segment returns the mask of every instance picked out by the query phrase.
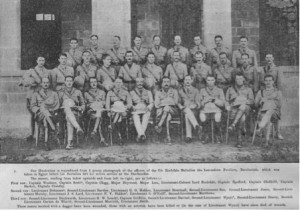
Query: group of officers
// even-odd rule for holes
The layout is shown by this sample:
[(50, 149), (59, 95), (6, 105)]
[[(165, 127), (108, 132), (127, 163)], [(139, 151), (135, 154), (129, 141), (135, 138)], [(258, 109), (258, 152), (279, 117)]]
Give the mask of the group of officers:
[[(226, 133), (237, 134), (237, 147), (241, 147), (246, 131), (246, 123), (248, 119), (250, 133), (261, 135), (261, 131), (266, 127), (266, 146), (269, 142), (271, 126), (275, 127), (275, 134), (278, 139), (284, 139), (280, 133), (280, 119), (282, 96), (280, 91), (282, 78), (282, 72), (275, 66), (272, 54), (266, 54), (266, 65), (259, 71), (255, 51), (248, 48), (248, 37), (240, 36), (240, 48), (232, 53), (223, 44), (223, 38), (220, 34), (214, 37), (216, 47), (209, 50), (202, 44), (200, 36), (194, 36), (195, 46), (189, 50), (181, 45), (181, 37), (177, 35), (174, 39), (174, 47), (168, 50), (161, 45), (161, 38), (157, 34), (153, 38), (153, 47), (147, 48), (142, 46), (142, 39), (139, 35), (134, 37), (134, 46), (130, 49), (122, 48), (120, 44), (121, 40), (119, 36), (113, 36), (113, 47), (106, 51), (99, 47), (97, 34), (90, 37), (91, 46), (83, 50), (78, 45), (78, 41), (75, 37), (70, 39), (70, 50), (58, 56), (59, 65), (51, 71), (44, 67), (45, 61), (44, 56), (37, 56), (37, 65), (25, 73), (20, 84), (29, 88), (27, 99), (28, 108), (31, 113), (31, 128), (32, 134), (27, 139), (32, 140), (36, 134), (34, 126), (35, 122), (52, 129), (58, 134), (56, 138), (60, 138), (65, 126), (67, 131), (67, 144), (66, 149), (73, 149), (73, 143), (74, 129), (79, 137), (90, 135), (94, 138), (99, 139), (101, 145), (108, 146), (101, 129), (105, 126), (116, 131), (120, 144), (124, 144), (126, 137), (126, 121), (131, 115), (137, 132), (136, 142), (143, 142), (147, 139), (145, 134), (151, 115), (155, 120), (155, 131), (160, 134), (166, 126), (166, 143), (171, 143), (170, 130), (170, 120), (182, 113), (186, 134), (185, 143), (192, 143), (193, 129), (202, 143), (209, 143), (210, 122), (214, 122), (213, 133), (216, 137), (216, 142), (221, 143), (221, 128), (226, 124)], [(102, 126), (104, 115), (110, 119), (108, 124)], [(47, 140), (44, 149), (50, 150)]]

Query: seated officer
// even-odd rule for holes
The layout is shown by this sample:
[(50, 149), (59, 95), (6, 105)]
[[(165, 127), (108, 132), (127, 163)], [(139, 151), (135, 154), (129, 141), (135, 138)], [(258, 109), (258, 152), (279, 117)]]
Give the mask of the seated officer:
[(154, 93), (159, 90), (159, 86), (161, 82), (161, 80), (163, 76), (163, 73), (162, 68), (154, 64), (155, 58), (155, 57), (154, 53), (150, 52), (147, 55), (147, 63), (143, 66), (142, 71), (142, 75), (145, 80), (145, 86), (147, 90), (151, 90), (151, 91), (154, 95)]
[(200, 89), (205, 87), (206, 85), (205, 81), (206, 81), (207, 76), (212, 73), (210, 66), (209, 66), (203, 62), (203, 53), (201, 52), (196, 52), (195, 56), (196, 62), (191, 68), (190, 70), (193, 82), (193, 86), (197, 88), (200, 92)]
[(186, 142), (189, 143), (192, 141), (192, 127), (196, 130), (197, 130), (198, 135), (200, 135), (200, 127), (197, 121), (195, 116), (197, 116), (197, 112), (200, 108), (201, 105), (200, 100), (200, 96), (199, 91), (195, 87), (191, 86), (192, 80), (191, 75), (186, 75), (184, 81), (184, 86), (178, 90), (180, 102), (178, 105), (181, 110), (183, 110), (185, 116), (186, 134)]
[(261, 112), (261, 116), (257, 116), (262, 119), (259, 121), (258, 126), (257, 132), (260, 133), (260, 131), (268, 125), (266, 137), (266, 145), (268, 145), (270, 131), (271, 125), (272, 122), (280, 120), (281, 115), (280, 111), (282, 103), (282, 96), (281, 91), (280, 91), (273, 86), (274, 84), (274, 80), (272, 75), (265, 75), (265, 90), (262, 90), (258, 92), (255, 98), (255, 105), (256, 107), (260, 107)]
[(73, 148), (73, 131), (75, 127), (78, 136), (81, 137), (83, 136), (83, 131), (79, 124), (78, 124), (82, 115), (83, 111), (84, 113), (85, 107), (84, 99), (81, 92), (81, 91), (73, 87), (73, 77), (69, 76), (68, 75), (65, 79), (65, 87), (58, 92), (60, 100), (63, 105), (64, 111), (66, 116), (67, 128), (67, 134), (68, 132), (67, 138), (68, 142), (66, 147), (67, 151)]
[(84, 51), (82, 55), (83, 63), (77, 67), (76, 71), (77, 73), (77, 77), (75, 77), (74, 82), (79, 90), (83, 91), (84, 92), (88, 90), (89, 88), (89, 78), (96, 77), (96, 75), (97, 67), (94, 65), (90, 63), (90, 61), (91, 55), (89, 51)]
[(167, 135), (166, 142), (170, 144), (171, 140), (169, 130), (169, 123), (172, 118), (172, 115), (175, 115), (177, 112), (178, 100), (179, 102), (178, 94), (177, 90), (170, 87), (170, 79), (167, 77), (163, 77), (162, 82), (162, 88), (160, 91), (156, 92), (155, 97), (156, 117), (159, 121), (157, 125), (156, 127), (155, 125), (155, 129), (159, 134), (162, 130), (162, 126), (166, 119)]
[(234, 70), (230, 65), (228, 58), (227, 60), (227, 55), (225, 52), (221, 52), (219, 56), (219, 63), (215, 69), (214, 72), (216, 78), (217, 86), (220, 88), (226, 93), (227, 89), (234, 84)]
[(169, 64), (166, 69), (164, 76), (170, 78), (170, 84), (172, 88), (179, 88), (180, 85), (183, 85), (183, 82), (186, 75), (188, 74), (187, 69), (187, 65), (181, 62), (180, 59), (180, 52), (178, 51), (174, 51), (173, 54), (173, 58), (174, 62)]
[[(42, 80), (41, 84), (42, 88), (34, 93), (32, 96), (30, 107), (35, 116), (35, 120), (39, 122), (39, 123), (43, 123), (44, 127), (50, 125), (51, 129), (55, 131), (55, 126), (53, 122), (54, 121), (58, 121), (59, 119), (58, 110), (60, 106), (59, 100), (58, 96), (56, 92), (49, 89), (50, 84), (49, 82), (49, 78), (45, 77), (46, 78), (42, 78)], [(45, 150), (49, 151), (50, 150), (49, 145), (47, 139), (45, 139)]]
[[(225, 100), (224, 94), (222, 90), (216, 86), (215, 85), (215, 77), (212, 75), (208, 75), (206, 79), (206, 84), (207, 84), (206, 88), (201, 89), (200, 92), (201, 107), (203, 107), (200, 111), (200, 119), (203, 125), (208, 124), (206, 123), (207, 119), (207, 115), (209, 114), (213, 114), (216, 124), (215, 129), (216, 127), (216, 133), (220, 132), (219, 133), (220, 136), (221, 118), (221, 110), (220, 108), (224, 106)], [(204, 139), (202, 137), (202, 143), (207, 143), (208, 141), (208, 136), (206, 135)], [(220, 138), (221, 137), (217, 135), (216, 140), (217, 138), (217, 143), (221, 143)]]
[(90, 84), (90, 88), (86, 93), (85, 91), (84, 96), (87, 108), (87, 113), (90, 119), (92, 119), (91, 118), (96, 120), (94, 126), (91, 136), (95, 140), (97, 136), (97, 130), (99, 130), (100, 140), (100, 145), (108, 146), (103, 136), (101, 128), (101, 124), (102, 114), (104, 110), (106, 99), (106, 95), (104, 91), (97, 88), (97, 81), (95, 77), (91, 77), (89, 78)]
[(236, 145), (239, 149), (242, 145), (242, 134), (245, 134), (245, 126), (246, 116), (249, 114), (250, 108), (254, 101), (253, 91), (248, 87), (244, 85), (244, 75), (240, 73), (235, 75), (235, 85), (229, 88), (226, 93), (226, 111), (230, 111), (229, 116), (229, 118), (234, 121), (233, 122), (229, 127), (228, 129), (232, 132), (235, 128), (237, 123), (239, 123), (239, 127), (237, 131), (238, 133), (238, 141)]
[(27, 109), (29, 110), (31, 117), (31, 134), (28, 138), (27, 136), (27, 141), (31, 141), (33, 140), (33, 136), (35, 132), (34, 127), (35, 122), (34, 121), (34, 115), (31, 110), (30, 106), (33, 93), (39, 90), (41, 87), (42, 78), (46, 77), (50, 78), (50, 75), (51, 71), (50, 71), (44, 67), (45, 62), (45, 58), (42, 56), (38, 56), (36, 62), (37, 62), (37, 66), (26, 71), (22, 78), (22, 79), (19, 84), (19, 86), (22, 86), (29, 87), (29, 91), (28, 89), (26, 96), (27, 102)]
[(114, 88), (107, 93), (106, 102), (106, 108), (109, 112), (109, 117), (111, 117), (114, 125), (116, 126), (118, 132), (119, 140), (120, 140), (119, 144), (122, 145), (124, 144), (124, 139), (126, 139), (126, 131), (125, 122), (124, 122), (127, 116), (127, 111), (131, 109), (132, 105), (132, 101), (130, 95), (123, 87), (123, 83), (121, 78), (117, 78), (114, 84)]
[[(142, 142), (146, 140), (145, 134), (150, 116), (151, 115), (151, 111), (154, 105), (153, 100), (152, 92), (143, 88), (144, 80), (143, 78), (137, 78), (136, 81), (136, 88), (130, 92), (130, 93), (132, 100), (133, 106), (133, 110), (132, 112), (134, 124), (138, 134), (137, 138), (137, 142)], [(141, 120), (141, 116), (142, 118), (142, 123)]]
[(126, 90), (131, 91), (135, 86), (135, 81), (137, 77), (141, 78), (142, 76), (141, 71), (141, 67), (133, 62), (133, 52), (131, 51), (127, 51), (125, 55), (126, 60), (126, 64), (125, 65), (121, 67), (118, 77), (122, 78), (123, 80), (124, 86), (128, 89)]
[(103, 58), (103, 65), (97, 70), (96, 75), (97, 80), (99, 88), (107, 92), (108, 91), (112, 89), (116, 78), (117, 78), (117, 74), (115, 68), (114, 69), (111, 65), (111, 56), (107, 55), (109, 54), (104, 54), (102, 58)]

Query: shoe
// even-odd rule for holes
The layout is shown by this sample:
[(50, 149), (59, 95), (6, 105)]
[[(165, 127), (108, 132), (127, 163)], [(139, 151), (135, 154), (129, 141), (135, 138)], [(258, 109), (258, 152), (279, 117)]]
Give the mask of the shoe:
[(97, 136), (97, 132), (93, 131), (92, 133), (91, 131), (91, 139), (96, 140)]
[(45, 149), (44, 147), (45, 151), (50, 151), (51, 150), (49, 146), (48, 142), (45, 142)]
[(143, 142), (147, 141), (146, 140), (146, 136), (145, 135), (141, 135), (140, 137), (140, 141)]
[(82, 129), (78, 129), (76, 132), (79, 139), (80, 140), (82, 140), (84, 136), (84, 133)]
[(208, 136), (205, 136), (203, 140), (200, 142), (203, 144), (207, 144), (208, 142)]
[(157, 133), (161, 133), (162, 129), (162, 127), (157, 125), (156, 127), (155, 125), (155, 130)]
[(195, 129), (199, 138), (200, 139), (201, 139), (202, 127), (198, 125), (196, 125)]
[(31, 142), (35, 140), (33, 136), (31, 135), (27, 137), (26, 140), (27, 142)]
[(231, 124), (228, 128), (229, 131), (233, 131), (235, 129), (235, 125), (233, 124)]
[(237, 148), (241, 148), (242, 147), (240, 143), (238, 143), (235, 145)]
[(256, 134), (255, 135), (259, 137), (262, 137), (262, 128), (258, 128), (256, 131)]
[(106, 147), (110, 146), (104, 141), (106, 140), (101, 140), (100, 142), (100, 146)]
[(74, 149), (73, 148), (73, 146), (69, 145), (71, 144), (68, 144), (65, 149), (68, 150)]
[(216, 136), (216, 140), (217, 144), (221, 144), (221, 138), (218, 136)]
[(191, 143), (192, 142), (192, 138), (188, 137), (185, 139), (186, 144), (187, 143)]
[(279, 133), (277, 133), (277, 139), (280, 140), (284, 140), (284, 137)]
[(172, 144), (171, 139), (172, 138), (168, 137), (165, 139), (165, 143), (171, 145)]

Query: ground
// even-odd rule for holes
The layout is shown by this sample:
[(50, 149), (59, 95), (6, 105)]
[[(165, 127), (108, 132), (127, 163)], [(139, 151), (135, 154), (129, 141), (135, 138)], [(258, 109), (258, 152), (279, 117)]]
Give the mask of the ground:
[(162, 143), (158, 143), (148, 142), (144, 144), (138, 144), (133, 141), (128, 141), (125, 146), (114, 145), (109, 147), (100, 147), (97, 142), (90, 141), (86, 142), (84, 141), (80, 143), (79, 147), (69, 151), (65, 151), (64, 146), (59, 146), (52, 143), (51, 145), (52, 151), (44, 151), (41, 146), (36, 147), (34, 142), (27, 142), (25, 139), (29, 132), (27, 129), (7, 130), (0, 129), (0, 143), (2, 147), (0, 155), (0, 162), (4, 163), (15, 162), (99, 162), (299, 162), (299, 126), (287, 127), (282, 128), (282, 132), (286, 140), (282, 141), (275, 139), (272, 146), (267, 147), (263, 147), (263, 140), (257, 137), (254, 145), (251, 144), (251, 137), (248, 137), (242, 148), (234, 148), (235, 142), (231, 137), (228, 144), (223, 143), (219, 144), (214, 144), (210, 143), (204, 145), (200, 142), (196, 140), (189, 144), (180, 141), (179, 138), (173, 135), (173, 143), (169, 145)]

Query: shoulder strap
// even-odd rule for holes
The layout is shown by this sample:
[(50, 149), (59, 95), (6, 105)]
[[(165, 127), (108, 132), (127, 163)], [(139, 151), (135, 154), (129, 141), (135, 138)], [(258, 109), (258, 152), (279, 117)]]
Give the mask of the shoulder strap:
[[(112, 80), (113, 81), (116, 79), (111, 76), (106, 68), (105, 66), (104, 68), (103, 64), (100, 69), (104, 71), (104, 73), (106, 73)], [(103, 67), (103, 68), (102, 69), (102, 67)]]
[(37, 75), (42, 82), (42, 77), (40, 75), (36, 70), (37, 69), (33, 68), (34, 71)]
[(263, 97), (263, 90), (261, 90), (261, 97)]
[(112, 53), (114, 54), (119, 61), (119, 62), (123, 62), (117, 54), (115, 53), (113, 48), (111, 48)]
[(156, 76), (152, 73), (154, 72), (152, 72), (148, 69), (147, 65), (144, 65), (144, 68), (153, 76), (157, 83), (159, 79), (155, 77)]
[(173, 64), (173, 63), (169, 65), (171, 65), (174, 72), (177, 78), (178, 81), (180, 78), (176, 71), (175, 66), (174, 68)]
[(227, 82), (230, 82), (221, 71), (217, 68), (216, 69)]
[(97, 97), (89, 91), (85, 92), (88, 94), (94, 99)]
[[(135, 77), (134, 79), (129, 73), (129, 68), (128, 70), (125, 63), (124, 68), (125, 72), (126, 72), (131, 79), (131, 80), (135, 81)], [(132, 65), (134, 65), (133, 63)]]
[(64, 77), (66, 77), (66, 76), (62, 70), (58, 67), (56, 68), (61, 72)]
[(68, 52), (65, 53), (70, 56), (74, 63), (75, 62), (76, 64), (76, 61), (74, 57)]
[(140, 55), (134, 48), (134, 46), (132, 49), (137, 55), (142, 61), (143, 59)]

